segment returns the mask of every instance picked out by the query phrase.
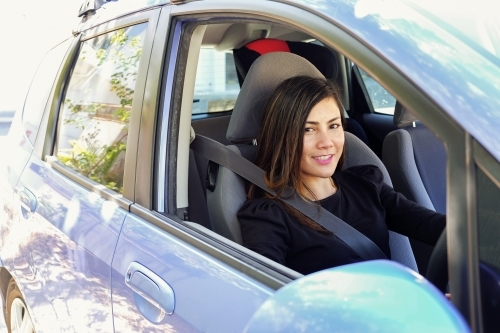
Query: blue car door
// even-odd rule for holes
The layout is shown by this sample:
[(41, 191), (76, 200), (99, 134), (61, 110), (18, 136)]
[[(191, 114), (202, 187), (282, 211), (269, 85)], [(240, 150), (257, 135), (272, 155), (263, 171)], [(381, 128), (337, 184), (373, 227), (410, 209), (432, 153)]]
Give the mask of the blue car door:
[[(180, 219), (177, 214), (184, 217), (183, 209), (166, 210), (165, 206), (186, 206), (185, 197), (187, 193), (184, 182), (176, 177), (167, 178), (169, 166), (178, 170), (181, 178), (187, 177), (187, 154), (189, 147), (177, 155), (170, 148), (178, 142), (177, 135), (183, 136), (189, 132), (190, 115), (181, 135), (176, 129), (179, 123), (175, 118), (174, 111), (169, 107), (171, 98), (175, 93), (170, 89), (184, 90), (181, 81), (185, 77), (184, 70), (189, 71), (191, 76), (196, 73), (196, 57), (194, 63), (181, 67), (183, 56), (178, 56), (181, 42), (187, 46), (191, 36), (189, 29), (183, 30), (183, 24), (170, 16), (171, 7), (163, 7), (160, 15), (147, 76), (138, 145), (134, 203), (122, 227), (112, 264), (112, 292), (115, 332), (241, 332), (257, 309), (275, 290), (291, 280), (254, 261), (250, 260), (246, 249), (221, 237), (197, 224)], [(175, 194), (176, 183), (184, 188), (183, 193)], [(193, 101), (193, 90), (189, 88), (190, 95), (186, 97), (191, 105)], [(193, 41), (200, 41), (201, 34), (194, 32)], [(186, 39), (181, 38), (185, 31)]]
[(75, 43), (72, 55), (65, 64), (60, 78), (56, 85), (41, 125), (34, 152), (22, 174), (17, 187), (24, 236), (17, 257), (22, 258), (13, 267), (31, 313), (35, 329), (40, 332), (74, 331), (79, 332), (97, 331), (114, 332), (111, 291), (111, 263), (120, 232), (131, 202), (127, 196), (134, 179), (136, 136), (129, 134), (133, 131), (141, 103), (143, 90), (135, 88), (144, 85), (144, 77), (140, 73), (146, 69), (160, 9), (151, 9), (82, 32)]

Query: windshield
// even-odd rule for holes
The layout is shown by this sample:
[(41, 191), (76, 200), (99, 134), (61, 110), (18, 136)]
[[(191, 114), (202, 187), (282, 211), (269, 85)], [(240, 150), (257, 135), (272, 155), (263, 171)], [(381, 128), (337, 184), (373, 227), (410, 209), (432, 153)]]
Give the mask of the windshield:
[(473, 1), (467, 0), (407, 0), (415, 8), (419, 8), (444, 22), (466, 36), (469, 40), (500, 59), (500, 1), (494, 0), (477, 0)]

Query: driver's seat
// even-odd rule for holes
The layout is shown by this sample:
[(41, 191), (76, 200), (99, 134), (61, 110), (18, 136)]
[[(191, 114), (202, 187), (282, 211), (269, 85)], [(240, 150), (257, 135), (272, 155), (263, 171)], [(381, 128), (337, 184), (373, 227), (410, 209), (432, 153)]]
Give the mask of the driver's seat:
[[(302, 57), (290, 53), (274, 52), (259, 57), (254, 63), (250, 69), (243, 84), (232, 114), (226, 136), (228, 140), (234, 144), (227, 147), (253, 162), (257, 146), (253, 144), (258, 135), (263, 105), (270, 94), (281, 82), (291, 77), (299, 75), (306, 75), (314, 77), (324, 77), (312, 64)], [(240, 228), (236, 215), (238, 210), (246, 200), (245, 181), (230, 170), (221, 166), (211, 178), (216, 180), (215, 187), (207, 191), (207, 203), (213, 230), (219, 234), (240, 244), (242, 243)], [(360, 140), (346, 131), (345, 135), (346, 167), (357, 165), (371, 164), (379, 167), (384, 175), (384, 181), (392, 186), (390, 178), (385, 167), (378, 157)], [(392, 259), (405, 265), (417, 272), (417, 266), (407, 237), (390, 231), (390, 243)]]

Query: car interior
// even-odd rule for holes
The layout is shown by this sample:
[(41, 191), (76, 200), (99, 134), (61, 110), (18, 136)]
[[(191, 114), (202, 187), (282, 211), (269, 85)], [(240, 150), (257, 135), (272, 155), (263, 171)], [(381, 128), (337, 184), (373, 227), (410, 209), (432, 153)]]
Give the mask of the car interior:
[[(179, 52), (185, 71), (178, 104), (179, 122), (177, 149), (176, 198), (177, 215), (193, 228), (205, 234), (220, 236), (226, 242), (242, 244), (236, 213), (246, 198), (245, 189), (247, 184), (241, 177), (192, 151), (188, 145), (199, 135), (215, 140), (251, 161), (255, 158), (257, 126), (255, 122), (256, 111), (275, 86), (284, 79), (303, 73), (316, 73), (336, 82), (341, 88), (346, 120), (346, 144), (350, 153), (346, 166), (361, 164), (376, 164), (384, 173), (386, 182), (409, 198), (429, 208), (444, 213), (446, 200), (446, 153), (443, 143), (411, 115), (410, 111), (398, 102), (395, 108), (395, 116), (379, 113), (374, 108), (358, 68), (342, 54), (308, 34), (282, 24), (240, 19), (231, 21), (227, 19), (219, 21), (198, 19), (196, 23), (183, 23), (182, 41)], [(412, 252), (407, 238), (391, 232), (391, 247), (392, 259), (424, 274), (432, 250), (430, 246), (411, 240)]]

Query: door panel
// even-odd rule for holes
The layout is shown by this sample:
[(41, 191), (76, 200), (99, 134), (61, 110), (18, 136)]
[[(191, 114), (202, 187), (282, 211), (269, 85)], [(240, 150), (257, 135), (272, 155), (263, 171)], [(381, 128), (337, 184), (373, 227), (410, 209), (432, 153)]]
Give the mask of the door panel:
[(127, 212), (115, 204), (102, 198), (65, 177), (33, 155), (20, 179), (18, 208), (20, 212), (17, 223), (23, 231), (20, 248), (23, 249), (15, 257), (14, 267), (27, 302), (32, 311), (31, 313), (37, 332), (78, 331), (113, 331), (112, 311), (110, 290), (111, 286), (110, 266), (120, 229)]
[[(215, 260), (206, 254), (178, 240), (164, 231), (129, 213), (125, 220), (112, 264), (112, 290), (116, 332), (168, 332), (172, 331), (193, 332), (241, 332), (252, 315), (273, 291), (267, 287), (253, 281), (245, 275)], [(167, 290), (163, 291), (167, 301), (175, 297), (173, 314), (169, 315), (159, 310), (158, 301), (162, 285), (172, 289), (173, 295)], [(142, 292), (129, 282), (138, 273), (137, 283), (144, 286)]]

